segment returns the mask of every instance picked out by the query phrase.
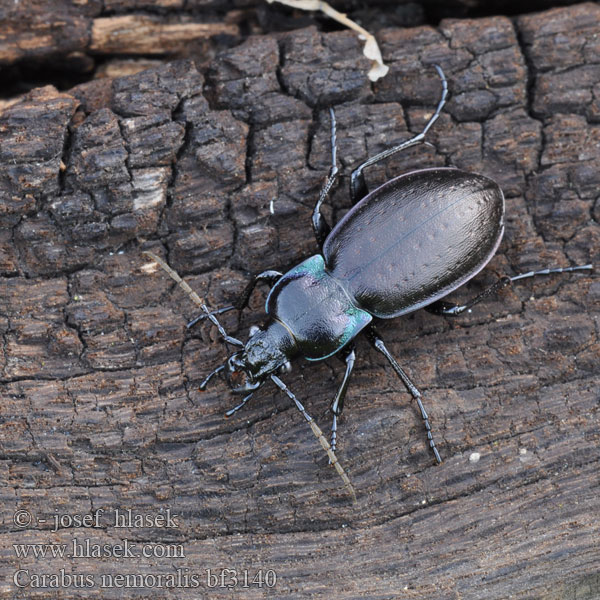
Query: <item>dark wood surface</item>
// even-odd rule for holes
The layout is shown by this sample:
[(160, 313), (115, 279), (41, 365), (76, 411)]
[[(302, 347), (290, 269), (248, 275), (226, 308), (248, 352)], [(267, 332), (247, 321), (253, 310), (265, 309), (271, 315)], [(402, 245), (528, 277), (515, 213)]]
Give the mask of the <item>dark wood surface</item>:
[[(414, 167), (454, 165), (494, 177), (507, 196), (507, 231), (499, 251), (486, 270), (454, 296), (468, 299), (499, 276), (538, 268), (600, 262), (600, 7), (590, 3), (518, 18), (442, 21), (438, 28), (386, 29), (378, 36), (391, 73), (377, 84), (368, 83), (360, 42), (349, 32), (320, 33), (316, 28), (248, 38), (199, 71), (192, 61), (170, 62), (129, 77), (95, 80), (62, 93), (49, 86), (35, 90), (0, 113), (0, 598), (261, 598), (596, 599), (600, 597), (599, 497), (599, 284), (596, 272), (525, 280), (454, 320), (419, 312), (380, 327), (388, 345), (422, 390), (444, 463), (434, 466), (414, 404), (384, 360), (362, 340), (340, 431), (339, 455), (359, 497), (354, 505), (299, 412), (272, 386), (261, 391), (243, 411), (226, 420), (222, 414), (238, 401), (220, 380), (201, 393), (201, 379), (227, 356), (216, 330), (205, 323), (186, 333), (185, 324), (197, 309), (141, 252), (146, 248), (164, 256), (212, 307), (226, 305), (243, 289), (252, 271), (286, 268), (316, 251), (309, 215), (329, 167), (329, 105), (335, 105), (342, 179), (326, 211), (333, 222), (349, 207), (347, 188), (351, 166), (419, 130), (437, 102), (441, 86), (431, 63), (440, 63), (448, 77), (452, 97), (425, 145), (370, 171), (371, 186)], [(342, 363), (334, 359), (314, 364), (299, 360), (285, 379), (324, 430), (330, 425), (327, 409), (342, 375)], [(13, 544), (66, 544), (69, 554), (74, 540), (110, 546), (101, 558), (19, 558)], [(265, 289), (259, 289), (242, 317), (230, 312), (221, 319), (229, 332), (245, 339), (249, 326), (262, 321)], [(20, 568), (22, 583), (42, 574), (90, 575), (85, 589), (64, 578), (55, 589), (15, 588), (12, 575)], [(115, 528), (115, 513), (150, 514), (150, 526)], [(274, 588), (243, 587), (243, 577), (272, 570), (278, 577)], [(222, 569), (235, 569), (239, 580), (233, 589), (207, 586)], [(200, 587), (185, 587), (157, 579), (178, 574), (199, 576)], [(69, 517), (98, 512), (98, 527), (69, 527)], [(125, 539), (135, 549), (179, 556), (118, 557)], [(120, 574), (146, 576), (142, 588), (130, 580), (107, 580)], [(178, 527), (160, 525), (168, 510)], [(55, 515), (66, 517), (54, 532)]]
[[(14, 2), (7, 1), (0, 3), (0, 74), (8, 79), (16, 77), (9, 67), (34, 69), (41, 78), (44, 70), (51, 70), (56, 78), (70, 73), (70, 77), (83, 76), (99, 66), (118, 57), (138, 57), (193, 56), (203, 64), (211, 59), (216, 48), (238, 43), (250, 33), (294, 29), (316, 22), (328, 23), (321, 14), (292, 9), (279, 3), (269, 4), (264, 0), (26, 0)], [(523, 3), (516, 0), (396, 0), (330, 0), (329, 4), (358, 21), (370, 30), (399, 26), (404, 27), (436, 22), (443, 18), (461, 18), (485, 15), (509, 14), (514, 15), (543, 9), (553, 5), (575, 4), (577, 0), (527, 0)], [(0, 94), (6, 93), (4, 84)]]

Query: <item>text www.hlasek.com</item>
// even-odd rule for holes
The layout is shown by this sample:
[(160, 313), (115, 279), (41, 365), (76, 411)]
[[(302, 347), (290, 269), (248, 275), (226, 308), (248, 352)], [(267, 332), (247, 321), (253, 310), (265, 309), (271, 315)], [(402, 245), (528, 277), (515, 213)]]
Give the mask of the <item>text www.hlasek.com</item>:
[(81, 539), (75, 538), (69, 543), (39, 543), (13, 544), (14, 551), (17, 558), (141, 558), (181, 558), (185, 557), (183, 544), (173, 544), (151, 543), (143, 544), (133, 543), (126, 539), (120, 544), (100, 544), (94, 543), (88, 538)]

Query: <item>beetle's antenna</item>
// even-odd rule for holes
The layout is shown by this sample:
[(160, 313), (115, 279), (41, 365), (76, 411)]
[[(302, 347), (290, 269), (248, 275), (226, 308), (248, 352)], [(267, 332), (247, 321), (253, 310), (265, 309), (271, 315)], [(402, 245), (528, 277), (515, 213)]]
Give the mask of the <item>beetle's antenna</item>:
[[(143, 250), (143, 254), (147, 255), (159, 265), (183, 290), (192, 300), (196, 304), (204, 311), (211, 322), (217, 327), (220, 334), (227, 343), (244, 348), (244, 344), (238, 339), (228, 335), (213, 313), (211, 313), (203, 301), (193, 289), (181, 278), (177, 272), (173, 269), (162, 259), (152, 252)], [(215, 373), (213, 372), (208, 379)], [(209, 380), (205, 380), (207, 384)]]
[(321, 430), (311, 416), (306, 411), (304, 407), (301, 403), (291, 391), (284, 383), (284, 382), (275, 375), (271, 374), (271, 378), (278, 388), (287, 394), (289, 398), (293, 400), (299, 410), (309, 424), (314, 434), (329, 457), (330, 464), (332, 464), (342, 479), (348, 491), (352, 497), (354, 502), (357, 500), (355, 491), (351, 482)]

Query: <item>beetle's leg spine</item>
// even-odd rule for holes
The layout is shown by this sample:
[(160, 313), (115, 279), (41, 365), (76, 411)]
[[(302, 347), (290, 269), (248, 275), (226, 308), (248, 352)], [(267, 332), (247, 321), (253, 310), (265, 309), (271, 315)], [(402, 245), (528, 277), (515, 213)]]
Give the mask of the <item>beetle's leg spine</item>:
[(330, 464), (332, 464), (342, 479), (348, 491), (352, 497), (354, 502), (357, 500), (355, 491), (350, 480), (332, 449), (330, 445), (327, 441), (322, 431), (311, 416), (307, 412), (301, 403), (281, 379), (272, 374), (270, 377), (280, 390), (286, 393), (290, 399), (294, 402), (296, 406), (310, 426), (315, 436), (319, 441), (322, 447), (326, 452), (329, 458)]

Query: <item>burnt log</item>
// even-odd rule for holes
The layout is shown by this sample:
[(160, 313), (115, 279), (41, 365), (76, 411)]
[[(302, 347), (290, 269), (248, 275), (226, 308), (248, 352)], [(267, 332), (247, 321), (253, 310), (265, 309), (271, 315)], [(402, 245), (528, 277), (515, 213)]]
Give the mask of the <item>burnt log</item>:
[[(550, 276), (515, 284), (456, 320), (420, 312), (386, 323), (383, 333), (390, 349), (421, 389), (444, 463), (434, 465), (415, 406), (385, 361), (362, 340), (340, 429), (339, 457), (358, 492), (354, 504), (300, 414), (277, 389), (265, 387), (241, 412), (226, 420), (222, 414), (239, 401), (218, 378), (204, 393), (198, 387), (204, 376), (223, 361), (227, 352), (214, 327), (204, 322), (189, 333), (184, 325), (198, 309), (141, 251), (161, 253), (212, 308), (231, 303), (256, 270), (288, 268), (318, 250), (310, 226), (310, 213), (330, 165), (328, 106), (336, 108), (341, 180), (327, 207), (328, 218), (335, 222), (349, 208), (348, 179), (353, 165), (420, 130), (437, 103), (441, 84), (431, 64), (440, 64), (447, 75), (452, 98), (424, 145), (369, 170), (370, 187), (412, 168), (451, 165), (491, 176), (503, 187), (507, 200), (507, 232), (497, 255), (482, 273), (452, 297), (459, 302), (475, 295), (499, 276), (538, 268), (600, 262), (600, 64), (600, 7), (585, 4), (522, 17), (442, 21), (439, 26), (384, 30), (378, 36), (390, 75), (371, 85), (360, 42), (351, 32), (320, 33), (316, 28), (248, 38), (242, 45), (222, 51), (205, 71), (190, 61), (170, 62), (128, 77), (92, 81), (60, 93), (50, 86), (33, 91), (0, 113), (0, 511), (0, 598), (164, 598), (230, 598), (234, 589), (248, 597), (337, 598), (596, 598), (600, 593), (598, 573), (599, 333), (600, 284), (595, 272)], [(285, 380), (324, 430), (329, 426), (328, 407), (343, 373), (339, 360), (299, 361)], [(227, 332), (245, 339), (249, 326), (262, 322), (266, 290), (260, 288), (246, 312), (222, 315)], [(42, 559), (27, 544), (53, 544)]]
[[(224, 39), (229, 39), (228, 44), (240, 39), (244, 31), (267, 32), (294, 29), (327, 20), (318, 13), (309, 13), (278, 4), (270, 5), (264, 0), (52, 0), (30, 0), (25, 2), (4, 2), (0, 8), (0, 75), (5, 75), (1, 69), (13, 66), (22, 66), (39, 70), (50, 69), (54, 72), (71, 72), (71, 78), (91, 72), (98, 66), (115, 56), (193, 57), (200, 61), (209, 60), (215, 48), (222, 47)], [(378, 0), (367, 7), (358, 0), (330, 0), (330, 4), (373, 30), (394, 26), (413, 26), (446, 18), (458, 18), (484, 14), (519, 14), (548, 7), (546, 0), (529, 0), (524, 4), (515, 0), (498, 0), (492, 4), (481, 0)], [(573, 4), (577, 0), (557, 0), (555, 4)]]

